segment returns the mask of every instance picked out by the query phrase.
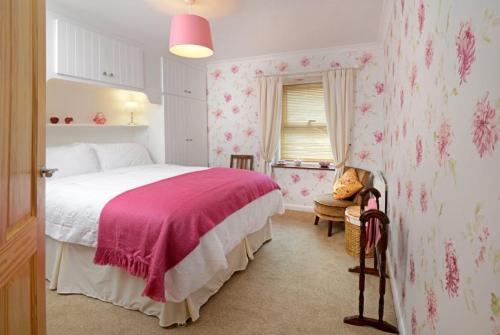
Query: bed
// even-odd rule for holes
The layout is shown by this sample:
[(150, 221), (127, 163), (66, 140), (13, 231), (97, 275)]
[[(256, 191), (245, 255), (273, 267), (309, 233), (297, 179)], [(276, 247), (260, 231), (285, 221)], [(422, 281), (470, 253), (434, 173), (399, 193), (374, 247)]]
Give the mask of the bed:
[[(162, 327), (185, 323), (189, 320), (195, 321), (199, 318), (201, 306), (222, 287), (234, 272), (244, 270), (258, 249), (272, 237), (271, 216), (284, 211), (281, 193), (278, 188), (263, 195), (234, 212), (201, 237), (199, 244), (182, 260), (164, 273), (165, 302), (153, 300), (143, 295), (145, 279), (131, 275), (119, 267), (96, 265), (94, 261), (98, 236), (99, 217), (104, 206), (112, 199), (123, 192), (159, 181), (207, 169), (202, 167), (191, 167), (163, 164), (153, 164), (144, 152), (144, 148), (126, 144), (97, 146), (80, 144), (61, 148), (51, 148), (47, 155), (48, 165), (57, 167), (62, 166), (60, 177), (46, 181), (46, 277), (52, 290), (62, 294), (81, 294), (157, 317)], [(71, 166), (71, 161), (78, 161), (77, 167)]]

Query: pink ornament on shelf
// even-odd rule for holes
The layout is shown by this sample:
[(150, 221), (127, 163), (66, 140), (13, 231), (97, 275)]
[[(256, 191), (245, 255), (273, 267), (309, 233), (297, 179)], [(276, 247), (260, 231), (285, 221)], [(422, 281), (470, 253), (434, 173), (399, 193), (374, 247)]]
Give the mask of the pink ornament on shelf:
[(104, 114), (105, 113), (100, 112), (96, 114), (93, 119), (92, 119), (95, 124), (105, 124), (107, 120)]

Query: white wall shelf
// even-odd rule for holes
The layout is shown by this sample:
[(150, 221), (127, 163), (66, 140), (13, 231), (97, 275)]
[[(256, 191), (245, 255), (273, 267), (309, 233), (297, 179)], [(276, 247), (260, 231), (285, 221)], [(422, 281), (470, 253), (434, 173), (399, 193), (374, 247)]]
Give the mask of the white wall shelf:
[(63, 127), (67, 128), (78, 127), (84, 127), (103, 128), (145, 128), (149, 126), (147, 125), (122, 125), (92, 124), (55, 124), (47, 123), (46, 126), (49, 127)]

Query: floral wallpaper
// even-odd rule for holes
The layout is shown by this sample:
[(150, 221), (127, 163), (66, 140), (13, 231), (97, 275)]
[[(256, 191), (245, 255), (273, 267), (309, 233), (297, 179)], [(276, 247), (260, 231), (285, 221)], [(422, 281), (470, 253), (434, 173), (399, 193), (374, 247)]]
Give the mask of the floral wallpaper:
[(402, 311), (400, 321), (407, 334), (500, 334), (500, 98), (500, 1), (438, 0), (386, 0), (385, 5), (386, 10), (384, 46), (384, 95), (383, 108), (384, 120), (383, 162), (389, 190), (388, 203), (391, 222), (390, 251), (397, 291), (396, 300)]
[[(352, 148), (348, 164), (373, 170), (380, 170), (382, 166), (381, 152), (384, 139), (382, 102), (385, 89), (383, 81), (382, 47), (367, 47), (362, 49), (341, 50), (333, 51), (318, 50), (309, 52), (283, 54), (278, 56), (260, 57), (255, 59), (227, 61), (209, 64), (207, 75), (209, 126), (209, 161), (211, 166), (228, 166), (230, 154), (253, 154), (257, 159), (259, 156), (258, 111), (259, 106), (257, 81), (255, 76), (263, 74), (296, 73), (325, 70), (340, 67), (358, 67), (355, 101), (355, 114), (352, 130)], [(287, 205), (312, 206), (314, 195), (331, 191), (333, 180), (333, 172), (325, 171), (288, 169), (275, 169), (274, 176), (282, 188)]]

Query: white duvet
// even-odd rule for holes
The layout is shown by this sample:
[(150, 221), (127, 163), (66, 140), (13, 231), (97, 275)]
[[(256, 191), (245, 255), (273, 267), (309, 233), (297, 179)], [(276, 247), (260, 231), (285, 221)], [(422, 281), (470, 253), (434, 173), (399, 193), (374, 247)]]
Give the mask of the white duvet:
[[(98, 223), (100, 214), (106, 203), (116, 196), (128, 190), (160, 180), (181, 174), (206, 169), (201, 167), (192, 167), (156, 164), (152, 165), (129, 167), (108, 171), (49, 180), (46, 186), (46, 234), (57, 241), (80, 244), (91, 247), (96, 247)], [(178, 302), (184, 299), (191, 293), (202, 287), (219, 269), (227, 268), (226, 255), (249, 234), (259, 230), (265, 225), (268, 217), (284, 211), (282, 196), (280, 190), (275, 190), (257, 199), (231, 215), (209, 232), (202, 237), (200, 245), (178, 264), (165, 274), (166, 300)]]

